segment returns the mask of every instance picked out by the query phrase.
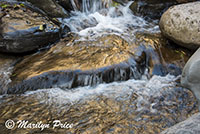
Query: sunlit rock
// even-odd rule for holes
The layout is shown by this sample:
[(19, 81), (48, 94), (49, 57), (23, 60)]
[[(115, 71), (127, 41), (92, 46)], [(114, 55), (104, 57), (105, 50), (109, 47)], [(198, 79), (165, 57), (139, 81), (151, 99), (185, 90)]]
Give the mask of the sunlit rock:
[[(57, 86), (71, 88), (79, 86), (95, 85), (99, 83), (106, 82), (106, 83), (110, 82), (117, 81), (127, 80), (131, 78), (140, 79), (144, 71), (145, 61), (145, 53), (138, 53), (138, 60), (137, 62), (134, 57), (134, 49), (138, 46), (130, 44), (120, 37), (113, 35), (99, 37), (97, 40), (91, 41), (76, 41), (72, 40), (68, 41), (67, 38), (64, 39), (49, 50), (49, 51), (38, 54), (31, 56), (26, 57), (22, 62), (15, 66), (12, 79), (14, 88), (11, 92), (23, 92), (23, 90), (31, 90), (41, 88), (48, 88)], [(136, 63), (140, 61), (140, 65)], [(14, 85), (19, 82), (20, 84)]]
[(200, 2), (195, 2), (191, 3), (183, 4), (172, 7), (165, 12), (161, 17), (159, 25), (163, 35), (180, 45), (187, 48), (192, 49), (197, 49), (200, 45), (200, 30), (199, 26), (200, 20), (199, 13), (200, 15)]

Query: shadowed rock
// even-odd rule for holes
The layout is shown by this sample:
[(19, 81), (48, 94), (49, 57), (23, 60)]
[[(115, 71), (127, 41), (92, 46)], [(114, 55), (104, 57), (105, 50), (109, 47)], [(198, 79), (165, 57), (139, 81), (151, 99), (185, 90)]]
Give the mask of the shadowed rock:
[(178, 3), (174, 0), (163, 0), (165, 1), (161, 0), (136, 0), (130, 5), (130, 9), (134, 12), (133, 13), (138, 16), (142, 16), (146, 18), (147, 19), (159, 19), (164, 12), (165, 11), (171, 6), (176, 4)]
[(64, 18), (69, 16), (67, 11), (61, 6), (58, 4), (57, 4), (55, 0), (16, 0), (19, 1), (23, 1), (27, 3), (25, 4), (29, 4), (27, 2), (31, 3), (34, 7), (38, 8), (48, 16), (54, 18), (54, 17), (57, 18)]

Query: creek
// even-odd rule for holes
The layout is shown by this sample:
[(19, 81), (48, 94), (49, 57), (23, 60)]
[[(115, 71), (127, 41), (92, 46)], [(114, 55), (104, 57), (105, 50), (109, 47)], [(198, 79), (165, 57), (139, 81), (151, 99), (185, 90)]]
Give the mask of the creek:
[[(26, 90), (20, 94), (4, 94), (0, 96), (0, 130), (6, 134), (11, 132), (16, 134), (37, 133), (48, 134), (52, 133), (61, 134), (67, 133), (68, 134), (89, 133), (94, 134), (107, 133), (154, 134), (159, 133), (165, 129), (179, 122), (184, 120), (197, 111), (196, 99), (190, 91), (181, 87), (177, 81), (180, 79), (180, 73), (174, 73), (168, 74), (168, 63), (175, 62), (181, 66), (179, 61), (175, 57), (171, 56), (171, 49), (151, 45), (157, 43), (159, 36), (155, 39), (147, 38), (142, 36), (142, 39), (149, 43), (152, 48), (147, 51), (153, 61), (151, 64), (156, 65), (166, 64), (162, 69), (157, 66), (153, 69), (146, 63), (140, 78), (128, 77), (124, 80), (120, 74), (120, 79), (114, 80), (110, 82), (98, 81), (94, 84), (77, 85), (76, 87), (55, 85), (47, 88), (38, 88), (32, 91)], [(154, 20), (148, 21), (141, 17), (135, 16), (129, 8), (131, 2), (122, 4), (115, 4), (110, 0), (82, 0), (82, 6), (78, 7), (75, 1), (71, 0), (74, 10), (70, 13), (71, 17), (59, 20), (70, 29), (71, 33), (76, 36), (76, 40), (65, 45), (72, 46), (79, 42), (85, 42), (86, 44), (101, 48), (107, 41), (98, 40), (99, 38), (111, 35), (114, 37), (121, 37), (129, 45), (136, 41), (140, 34), (145, 35), (145, 34), (154, 36), (160, 34), (158, 24), (158, 20)], [(10, 119), (15, 121), (24, 120), (34, 123), (42, 121), (43, 124), (50, 124), (50, 128), (40, 129), (26, 128), (26, 129), (14, 127), (11, 131), (4, 126), (5, 120)], [(5, 88), (12, 80), (10, 77), (14, 69), (5, 67), (0, 72), (1, 79), (0, 83), (4, 83), (0, 87)], [(69, 128), (53, 128), (53, 120), (58, 120), (63, 123), (74, 124)], [(27, 63), (27, 71), (32, 76), (30, 67)], [(60, 51), (58, 46), (53, 52)], [(182, 62), (188, 59), (181, 58)], [(166, 73), (154, 73), (164, 71)], [(43, 68), (44, 64), (39, 68)], [(26, 72), (26, 68), (22, 71)], [(167, 60), (170, 58), (174, 60)], [(89, 78), (83, 78), (89, 80)]]

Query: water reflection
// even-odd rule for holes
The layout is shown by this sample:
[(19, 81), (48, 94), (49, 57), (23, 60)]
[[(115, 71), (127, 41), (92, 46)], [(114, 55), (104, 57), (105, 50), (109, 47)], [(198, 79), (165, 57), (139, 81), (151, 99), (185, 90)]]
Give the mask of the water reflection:
[[(18, 134), (35, 133), (40, 133), (44, 134), (51, 133), (61, 134), (66, 133), (126, 133), (142, 134), (140, 133), (148, 134), (152, 133), (153, 134), (158, 133), (164, 129), (169, 127), (180, 121), (184, 120), (193, 113), (197, 112), (196, 101), (192, 93), (188, 90), (177, 86), (175, 80), (177, 79), (173, 76), (167, 75), (166, 77), (154, 76), (149, 80), (145, 79), (141, 80), (130, 80), (125, 82), (105, 84), (98, 85), (97, 87), (82, 87), (70, 90), (66, 89), (65, 90), (57, 88), (53, 89), (44, 89), (19, 95), (5, 95), (0, 97), (0, 128), (1, 132)], [(39, 122), (52, 124), (53, 120), (59, 120), (63, 122), (73, 123), (73, 128), (67, 129), (56, 128), (54, 129), (51, 127), (42, 131), (39, 129), (20, 129), (16, 127), (9, 131), (4, 125), (5, 121), (11, 119), (15, 121), (22, 120), (26, 120), (33, 123)]]

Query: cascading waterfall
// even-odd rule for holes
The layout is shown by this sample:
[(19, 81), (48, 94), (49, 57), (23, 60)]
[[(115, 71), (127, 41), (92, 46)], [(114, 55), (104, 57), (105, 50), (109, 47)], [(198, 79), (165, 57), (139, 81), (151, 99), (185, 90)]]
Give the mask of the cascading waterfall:
[(82, 38), (87, 37), (91, 38), (103, 35), (104, 34), (116, 34), (122, 36), (120, 37), (126, 36), (127, 39), (134, 39), (135, 33), (135, 32), (140, 31), (158, 31), (158, 26), (157, 26), (153, 23), (146, 22), (143, 18), (136, 16), (134, 16), (132, 12), (129, 8), (129, 7), (132, 2), (130, 2), (125, 6), (123, 6), (119, 4), (116, 5), (118, 6), (111, 6), (114, 5), (112, 0), (82, 0), (82, 11), (81, 8), (78, 12), (78, 6), (77, 8), (76, 3), (74, 0), (70, 0), (74, 8), (74, 11), (70, 12), (72, 17), (62, 20), (63, 23), (69, 27), (71, 31), (81, 36)]
[[(104, 8), (109, 8), (111, 6), (112, 2), (112, 0), (82, 0), (82, 12), (89, 14), (89, 13), (98, 11)], [(71, 3), (75, 11), (79, 10), (78, 9), (77, 5), (76, 7), (76, 2), (73, 0), (71, 0)]]

